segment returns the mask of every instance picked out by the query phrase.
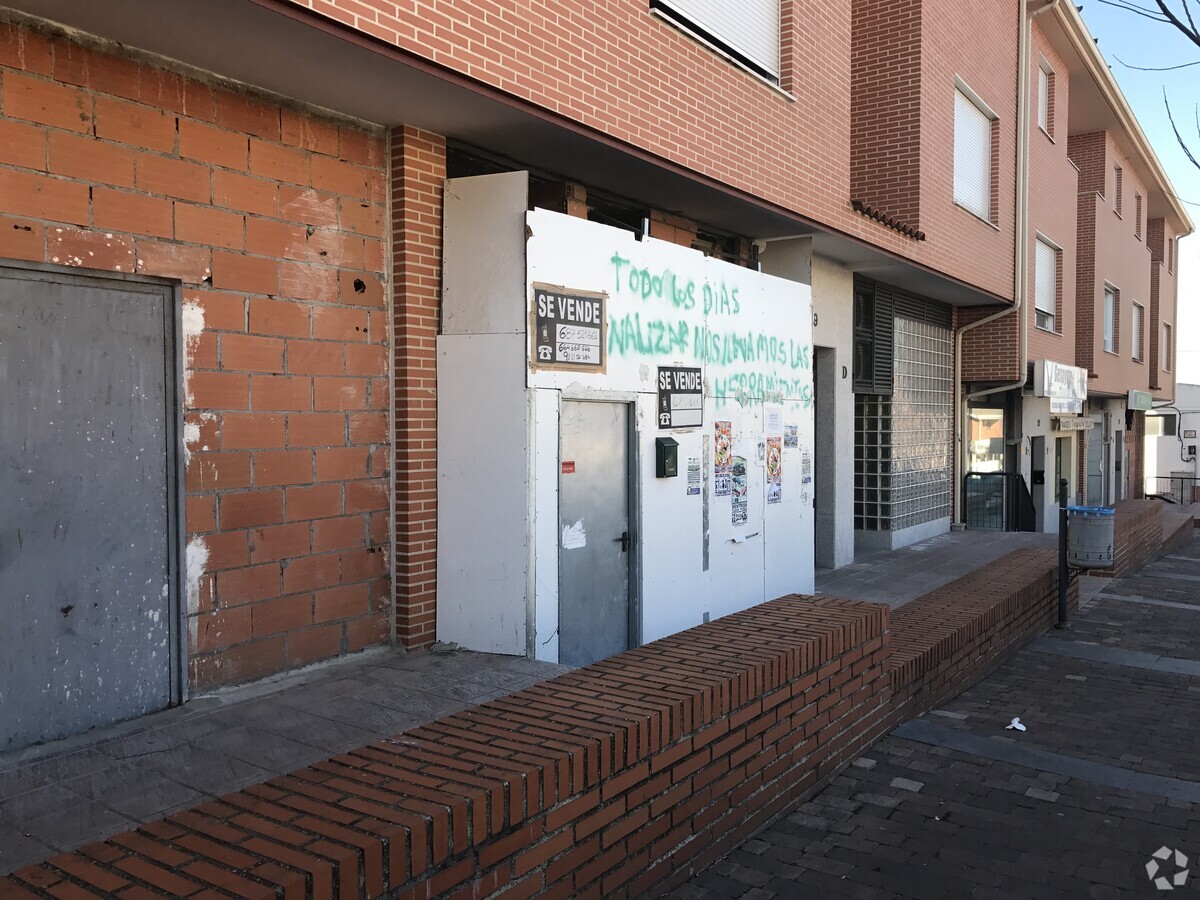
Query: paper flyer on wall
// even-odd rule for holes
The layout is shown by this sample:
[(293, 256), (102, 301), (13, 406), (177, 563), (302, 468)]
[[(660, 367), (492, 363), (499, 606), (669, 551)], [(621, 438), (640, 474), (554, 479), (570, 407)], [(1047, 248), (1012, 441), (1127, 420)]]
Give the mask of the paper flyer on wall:
[(748, 520), (748, 493), (747, 462), (744, 456), (734, 456), (732, 468), (732, 503), (731, 520), (734, 527), (746, 526)]
[(768, 437), (766, 443), (767, 504), (779, 504), (782, 498), (781, 485), (782, 461), (782, 454), (781, 437)]
[(783, 447), (786, 449), (793, 449), (798, 448), (798, 425), (784, 425)]
[(718, 421), (714, 423), (715, 433), (714, 474), (714, 496), (730, 496), (732, 486), (732, 433), (730, 421)]
[(687, 496), (698, 495), (701, 493), (701, 466), (699, 457), (688, 457), (687, 462)]

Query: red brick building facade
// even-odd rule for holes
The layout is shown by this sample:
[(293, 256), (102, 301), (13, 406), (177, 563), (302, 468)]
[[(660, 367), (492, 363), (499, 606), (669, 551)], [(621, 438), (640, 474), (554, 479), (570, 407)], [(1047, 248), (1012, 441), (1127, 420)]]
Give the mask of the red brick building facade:
[[(1175, 318), (1175, 240), (1192, 227), (1069, 3), (1031, 19), (1023, 4), (1006, 1), (983, 10), (945, 1), (778, 2), (778, 71), (765, 71), (720, 35), (642, 0), (589, 4), (563, 0), (520, 6), (447, 0), (420, 5), (384, 0), (197, 0), (165, 4), (154, 24), (133, 0), (83, 6), (61, 0), (10, 0), (0, 23), (0, 259), (165, 279), (182, 290), (185, 568), (180, 590), (189, 690), (202, 691), (393, 641), (416, 650), (437, 638), (438, 407), (437, 340), (441, 328), (442, 208), (445, 178), (526, 169), (536, 175), (538, 204), (635, 228), (766, 270), (791, 267), (813, 286), (819, 343), (836, 353), (837, 441), (817, 462), (836, 487), (837, 535), (823, 552), (834, 565), (852, 559), (854, 540), (854, 295), (867, 281), (930, 329), (945, 361), (938, 514), (913, 526), (942, 529), (964, 514), (955, 492), (966, 465), (955, 438), (967, 406), (962, 395), (1023, 381), (1033, 359), (1089, 369), (1088, 392), (1113, 398), (1133, 388), (1170, 398), (1175, 380), (1162, 343)], [(955, 168), (962, 96), (986, 119), (985, 208), (976, 212), (959, 202)], [(1035, 315), (1037, 241), (1056, 250), (1053, 324), (1041, 328)], [(1115, 353), (1104, 355), (1103, 284), (1119, 286)], [(1135, 300), (1144, 310), (1141, 359), (1127, 352)], [(1020, 386), (1010, 385), (1008, 437), (1021, 437)], [(894, 534), (907, 528), (898, 512), (874, 521)], [(976, 328), (959, 330), (1014, 306), (1022, 311)], [(1022, 215), (1020, 173), (1026, 174), (1027, 221)], [(1028, 478), (1037, 463), (1012, 461)]]

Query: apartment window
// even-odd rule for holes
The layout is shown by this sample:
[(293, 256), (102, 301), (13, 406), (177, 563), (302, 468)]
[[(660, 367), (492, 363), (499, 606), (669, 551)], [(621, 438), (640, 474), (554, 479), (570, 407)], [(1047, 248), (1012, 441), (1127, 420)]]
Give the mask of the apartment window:
[(1143, 199), (1140, 193), (1135, 192), (1135, 235), (1138, 239), (1142, 239), (1142, 219)]
[(1144, 309), (1142, 305), (1135, 302), (1132, 305), (1132, 357), (1134, 361), (1139, 362), (1143, 361), (1143, 348), (1142, 350), (1144, 327)]
[(1054, 73), (1049, 69), (1048, 64), (1043, 61), (1038, 70), (1038, 125), (1049, 136), (1053, 137), (1053, 123)]
[(1116, 353), (1116, 328), (1117, 302), (1117, 290), (1106, 284), (1104, 292), (1104, 351)]
[(1169, 323), (1164, 323), (1162, 327), (1163, 329), (1163, 351), (1162, 355), (1164, 371), (1172, 371), (1173, 338), (1172, 327)]
[(1035, 256), (1035, 314), (1037, 327), (1049, 331), (1055, 331), (1058, 300), (1058, 285), (1059, 249), (1039, 236), (1036, 241)]
[(780, 0), (743, 0), (735, 4), (719, 0), (649, 0), (650, 9), (681, 29), (713, 47), (736, 62), (773, 82), (779, 82), (781, 65), (780, 40)]
[(992, 222), (993, 130), (995, 126), (995, 117), (977, 97), (960, 85), (955, 92), (954, 143), (954, 201), (985, 221)]
[(1113, 170), (1114, 178), (1114, 209), (1119, 217), (1122, 213), (1123, 185), (1123, 172), (1122, 167), (1118, 164), (1114, 164)]

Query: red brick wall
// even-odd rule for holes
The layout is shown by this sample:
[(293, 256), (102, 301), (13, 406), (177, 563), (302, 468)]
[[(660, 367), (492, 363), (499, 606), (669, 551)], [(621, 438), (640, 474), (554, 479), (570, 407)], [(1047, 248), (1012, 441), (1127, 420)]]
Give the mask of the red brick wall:
[[(1070, 365), (1075, 365), (1076, 254), (1077, 250), (1076, 220), (1078, 185), (1078, 171), (1069, 159), (1066, 131), (1070, 97), (1070, 86), (1066, 63), (1057, 55), (1035, 19), (1032, 34), (1030, 61), (1030, 113), (1029, 191), (1028, 278), (1025, 286), (1027, 326), (1029, 330), (1028, 359), (1047, 359)], [(1059, 248), (1058, 285), (1059, 302), (1053, 332), (1037, 328), (1035, 310), (1036, 244), (1039, 233)], [(1038, 75), (1043, 62), (1051, 69), (1051, 133), (1047, 134), (1039, 125), (1038, 94)]]
[[(922, 23), (921, 224), (929, 239), (917, 242), (852, 211), (850, 205), (851, 3), (828, 0), (784, 0), (785, 96), (651, 14), (645, 0), (619, 0), (603, 4), (558, 0), (532, 5), (483, 5), (441, 0), (417, 6), (395, 0), (288, 0), (324, 17), (619, 140), (1006, 297), (1011, 295), (1012, 229), (1017, 1), (1005, 0), (988, 16), (950, 0), (925, 0)], [(952, 203), (953, 76), (957, 71), (999, 114), (998, 232)]]
[[(1080, 170), (1077, 251), (1078, 255), (1076, 352), (1079, 365), (1090, 369), (1089, 392), (1119, 396), (1131, 389), (1150, 390), (1151, 378), (1148, 349), (1151, 320), (1151, 252), (1145, 241), (1145, 226), (1137, 233), (1135, 194), (1147, 195), (1146, 189), (1107, 132), (1071, 136), (1069, 144), (1070, 157)], [(1106, 282), (1118, 290), (1115, 353), (1104, 350), (1104, 290)], [(1133, 303), (1143, 306), (1142, 361), (1133, 361)], [(1122, 214), (1116, 212), (1114, 163), (1122, 167)]]
[(193, 572), (187, 621), (191, 646), (190, 685), (195, 689), (255, 677), (390, 639), (388, 469), (389, 459), (388, 320), (384, 271), (384, 136), (22, 27), (0, 24), (0, 257), (165, 277), (183, 282), (186, 355), (186, 531), (190, 544), (208, 553), (203, 573)]
[(436, 337), (440, 324), (441, 246), (445, 142), (440, 136), (403, 126), (392, 131), (392, 201), (396, 424), (395, 447), (395, 495), (397, 638), (409, 649), (431, 645), (436, 633), (437, 418)]
[(921, 90), (922, 69), (921, 46), (922, 2), (898, 4), (891, 0), (858, 0), (852, 4), (851, 107), (851, 196), (914, 228), (920, 228)]
[(1115, 504), (1116, 516), (1113, 547), (1114, 562), (1110, 569), (1092, 570), (1087, 573), (1099, 577), (1121, 577), (1137, 570), (1159, 555), (1163, 541), (1163, 500), (1127, 499)]
[[(1019, 371), (1019, 343), (1017, 313), (1012, 313), (993, 322), (963, 333), (959, 338), (962, 342), (962, 378), (964, 382), (1012, 381), (1023, 376)], [(960, 307), (956, 328), (960, 328), (1001, 311), (998, 307)]]
[(99, 843), (0, 880), (0, 891), (10, 897), (32, 883), (55, 893), (69, 890), (74, 879), (114, 894), (143, 880), (181, 898), (215, 886), (244, 897), (376, 897), (489, 896), (508, 888), (508, 896), (621, 897), (661, 893), (722, 856), (829, 778), (880, 735), (889, 695), (886, 606), (825, 598), (784, 598), (704, 625), (404, 733), (403, 739), (370, 745)]
[[(892, 651), (889, 661), (893, 694), (890, 725), (899, 724), (955, 696), (1057, 620), (1058, 585), (1056, 553), (1020, 549), (903, 606), (891, 613)], [(1078, 579), (1072, 576), (1068, 591), (1068, 611), (1078, 609)]]

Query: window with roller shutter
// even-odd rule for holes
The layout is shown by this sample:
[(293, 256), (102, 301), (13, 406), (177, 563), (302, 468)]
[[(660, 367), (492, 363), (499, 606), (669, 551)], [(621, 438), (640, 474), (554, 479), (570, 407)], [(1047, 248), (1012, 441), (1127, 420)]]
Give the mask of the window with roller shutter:
[(773, 82), (780, 81), (781, 56), (780, 39), (780, 0), (742, 0), (736, 4), (721, 0), (650, 0), (650, 10), (708, 44), (759, 75)]

